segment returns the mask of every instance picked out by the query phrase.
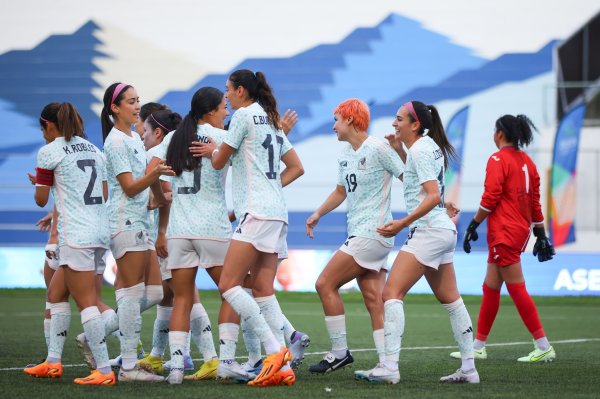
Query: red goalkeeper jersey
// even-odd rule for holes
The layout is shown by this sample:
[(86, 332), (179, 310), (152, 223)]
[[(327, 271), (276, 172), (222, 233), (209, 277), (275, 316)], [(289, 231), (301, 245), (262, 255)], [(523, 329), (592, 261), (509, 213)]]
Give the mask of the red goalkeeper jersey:
[(484, 191), (480, 205), (482, 209), (489, 211), (487, 240), (490, 247), (500, 244), (507, 245), (522, 252), (525, 248), (529, 237), (532, 223), (539, 223), (543, 222), (540, 200), (540, 179), (535, 165), (529, 156), (524, 152), (511, 147), (504, 147), (490, 157), (487, 164)]

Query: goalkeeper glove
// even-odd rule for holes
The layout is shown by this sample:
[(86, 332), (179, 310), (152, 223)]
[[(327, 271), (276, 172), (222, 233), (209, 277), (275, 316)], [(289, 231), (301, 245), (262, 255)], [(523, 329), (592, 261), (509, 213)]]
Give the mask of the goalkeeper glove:
[(533, 227), (533, 233), (536, 237), (536, 241), (533, 248), (533, 255), (537, 257), (539, 262), (544, 262), (552, 259), (555, 254), (555, 250), (550, 241), (546, 236), (544, 227)]
[(471, 248), (470, 241), (477, 241), (478, 239), (478, 234), (476, 231), (477, 228), (480, 224), (473, 219), (466, 230), (463, 243), (463, 248), (466, 253), (470, 253), (471, 252)]

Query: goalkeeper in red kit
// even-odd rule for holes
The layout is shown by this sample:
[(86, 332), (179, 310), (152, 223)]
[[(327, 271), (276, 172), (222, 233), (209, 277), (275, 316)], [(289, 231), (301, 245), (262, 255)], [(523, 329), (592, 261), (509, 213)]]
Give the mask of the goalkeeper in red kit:
[[(500, 290), (504, 283), (525, 325), (534, 338), (534, 350), (527, 355), (518, 359), (519, 362), (531, 363), (552, 361), (556, 355), (545, 334), (535, 305), (526, 288), (521, 266), (520, 257), (528, 242), (532, 226), (536, 241), (532, 253), (542, 262), (552, 259), (555, 253), (554, 249), (545, 233), (540, 201), (540, 179), (535, 165), (528, 155), (520, 149), (531, 143), (534, 126), (525, 115), (504, 115), (495, 122), (494, 141), (499, 150), (490, 157), (487, 164), (484, 191), (479, 209), (466, 230), (463, 246), (465, 252), (470, 253), (471, 249), (470, 241), (478, 240), (477, 227), (488, 217), (488, 233), (487, 238), (489, 252), (487, 270), (483, 288), (483, 298), (479, 313), (476, 336), (474, 343), (475, 358), (482, 359), (488, 358), (485, 348), (486, 341), (498, 311), (500, 303)], [(452, 357), (460, 357), (460, 353), (451, 353)]]

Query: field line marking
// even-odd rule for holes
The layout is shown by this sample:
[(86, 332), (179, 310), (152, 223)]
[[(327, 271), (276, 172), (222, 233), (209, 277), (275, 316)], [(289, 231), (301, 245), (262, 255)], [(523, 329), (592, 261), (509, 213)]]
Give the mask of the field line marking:
[[(571, 339), (552, 341), (551, 345), (562, 344), (572, 344), (592, 342), (596, 342), (600, 341), (600, 338), (580, 338), (576, 339)], [(424, 350), (447, 349), (456, 349), (457, 345), (449, 345), (445, 346), (429, 346), (407, 347), (403, 347), (401, 351), (412, 350)], [(526, 345), (532, 345), (532, 341), (520, 341), (516, 342), (496, 343), (485, 344), (489, 347), (511, 346)], [(352, 352), (374, 352), (377, 350), (373, 348), (365, 348), (361, 349), (352, 349)], [(11, 367), (9, 368), (0, 368), (0, 371), (22, 371), (24, 367)], [(79, 364), (63, 364), (63, 368), (72, 367), (87, 367), (87, 365), (83, 363)], [(314, 356), (326, 354), (330, 352), (307, 352), (304, 356)], [(246, 356), (238, 356), (237, 359), (246, 359)], [(200, 357), (192, 360), (195, 361), (201, 361)]]

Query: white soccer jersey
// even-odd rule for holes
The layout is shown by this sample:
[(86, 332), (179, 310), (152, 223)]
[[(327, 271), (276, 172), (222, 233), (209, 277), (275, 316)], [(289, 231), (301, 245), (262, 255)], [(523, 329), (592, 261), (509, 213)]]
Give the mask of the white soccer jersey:
[(427, 214), (411, 224), (411, 228), (415, 227), (420, 228), (444, 228), (456, 231), (456, 227), (447, 214), (444, 205), (444, 191), (445, 187), (444, 176), (445, 169), (443, 153), (437, 144), (428, 136), (424, 136), (415, 142), (408, 151), (403, 181), (404, 183), (404, 192), (406, 207), (409, 214), (413, 212), (424, 199), (426, 194), (421, 185), (428, 181), (437, 181), (441, 199), (440, 204), (435, 207)]
[(147, 207), (149, 199), (149, 187), (131, 198), (126, 195), (117, 179), (117, 175), (128, 172), (132, 173), (133, 181), (144, 177), (147, 164), (146, 152), (142, 141), (138, 134), (134, 132), (130, 136), (113, 127), (106, 139), (104, 145), (104, 151), (107, 161), (107, 171), (109, 190), (109, 197), (108, 208), (111, 234), (115, 234), (121, 231), (134, 230), (149, 230), (149, 217)]
[(355, 152), (350, 144), (346, 144), (338, 160), (338, 184), (345, 187), (348, 205), (347, 224), (348, 236), (359, 236), (377, 240), (393, 246), (394, 238), (386, 238), (377, 233), (376, 229), (392, 220), (392, 216), (390, 204), (392, 178), (400, 176), (404, 170), (404, 165), (396, 152), (386, 143), (376, 138), (369, 136)]
[[(158, 227), (159, 209), (153, 209), (149, 211), (149, 225), (148, 236), (152, 242), (156, 243), (156, 241), (158, 234)], [(157, 157), (160, 150), (160, 144), (153, 147), (147, 151), (147, 160), (149, 164), (153, 157)]]
[(102, 182), (106, 180), (106, 170), (104, 158), (100, 150), (85, 139), (76, 136), (67, 142), (63, 137), (59, 137), (39, 150), (37, 158), (37, 167), (54, 171), (54, 183), (51, 190), (58, 213), (58, 219), (59, 245), (67, 245), (80, 248), (99, 247), (107, 248), (109, 243), (109, 233), (106, 210), (106, 206), (103, 195), (103, 186)]
[[(225, 241), (230, 239), (232, 230), (227, 211), (225, 196), (225, 184), (228, 166), (220, 170), (215, 170), (212, 166), (210, 159), (203, 157), (198, 168), (193, 171), (183, 171), (180, 176), (170, 177), (173, 198), (171, 206), (167, 234), (167, 238), (209, 239)], [(227, 132), (221, 129), (215, 128), (208, 124), (197, 125), (198, 142), (207, 142), (207, 137), (211, 137), (217, 145), (221, 144)], [(166, 150), (174, 134), (168, 134), (160, 145), (163, 151), (154, 155), (161, 159), (166, 159)]]
[(280, 161), (282, 156), (293, 147), (282, 130), (274, 129), (262, 107), (257, 102), (252, 105), (238, 109), (233, 116), (224, 143), (237, 150), (232, 157), (233, 198), (234, 210), (237, 217), (242, 218), (244, 214), (249, 213), (259, 219), (288, 221), (287, 209), (282, 191), (280, 172)]

